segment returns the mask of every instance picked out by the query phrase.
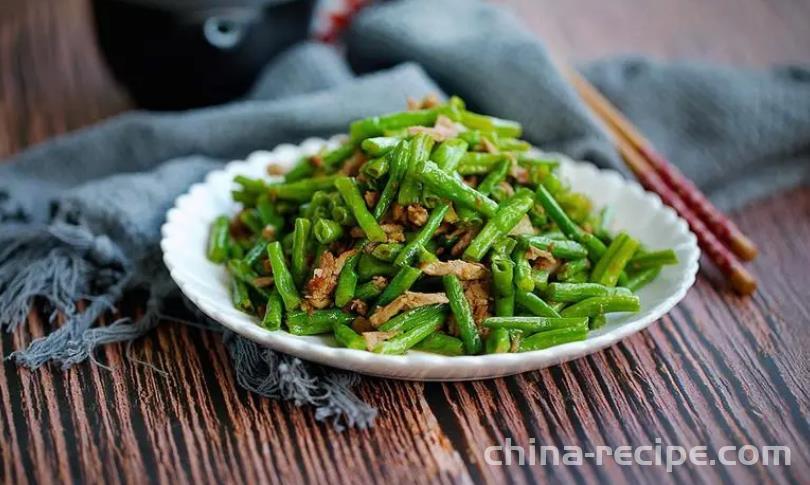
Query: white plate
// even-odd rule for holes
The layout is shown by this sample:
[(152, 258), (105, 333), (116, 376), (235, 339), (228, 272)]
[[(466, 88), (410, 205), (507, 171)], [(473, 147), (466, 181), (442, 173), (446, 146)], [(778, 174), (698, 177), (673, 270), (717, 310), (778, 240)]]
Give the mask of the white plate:
[(224, 213), (232, 214), (238, 209), (230, 195), (235, 174), (243, 174), (252, 177), (266, 176), (266, 167), (270, 162), (289, 167), (302, 156), (314, 154), (325, 144), (337, 145), (337, 137), (330, 140), (308, 139), (299, 146), (281, 145), (271, 152), (262, 151), (251, 154), (246, 161), (237, 161), (209, 174), (204, 182), (196, 184), (185, 194), (178, 198), (163, 227), (161, 244), (165, 263), (182, 292), (206, 314), (233, 331), (276, 350), (311, 361), (372, 375), (402, 379), (451, 381), (490, 378), (539, 369), (593, 353), (643, 329), (662, 316), (681, 300), (694, 282), (700, 254), (694, 236), (682, 220), (654, 194), (645, 192), (637, 183), (624, 179), (615, 171), (599, 170), (590, 164), (563, 159), (560, 174), (574, 189), (588, 194), (598, 208), (610, 204), (615, 210), (614, 229), (625, 229), (652, 249), (671, 247), (678, 253), (680, 264), (665, 268), (655, 281), (640, 291), (641, 309), (640, 313), (611, 315), (606, 326), (589, 334), (587, 340), (531, 352), (474, 356), (448, 357), (415, 351), (402, 356), (389, 356), (338, 347), (331, 337), (292, 335), (284, 331), (267, 331), (259, 326), (256, 319), (232, 307), (227, 274), (224, 268), (208, 261), (205, 256), (209, 225), (216, 216)]

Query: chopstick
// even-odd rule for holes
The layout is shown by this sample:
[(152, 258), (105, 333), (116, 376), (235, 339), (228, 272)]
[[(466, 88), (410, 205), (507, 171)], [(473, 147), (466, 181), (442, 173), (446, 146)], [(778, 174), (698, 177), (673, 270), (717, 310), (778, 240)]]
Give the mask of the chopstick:
[(650, 143), (599, 91), (573, 69), (564, 68), (572, 83), (585, 102), (604, 123), (612, 136), (617, 149), (642, 186), (658, 194), (664, 203), (671, 207), (685, 219), (696, 236), (703, 251), (729, 279), (733, 288), (740, 294), (747, 295), (756, 290), (757, 281), (742, 265), (735, 254), (746, 260), (754, 259), (758, 249), (746, 236), (701, 193), (698, 188), (676, 168), (655, 152)]

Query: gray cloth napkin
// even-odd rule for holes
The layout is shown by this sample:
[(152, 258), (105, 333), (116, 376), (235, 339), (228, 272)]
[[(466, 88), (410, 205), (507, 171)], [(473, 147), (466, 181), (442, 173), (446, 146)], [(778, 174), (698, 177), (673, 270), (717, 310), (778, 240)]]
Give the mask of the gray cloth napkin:
[[(491, 5), (463, 0), (410, 0), (382, 4), (364, 10), (356, 19), (347, 37), (347, 52), (354, 71), (334, 48), (310, 43), (297, 46), (273, 61), (246, 100), (216, 107), (170, 114), (132, 112), (26, 150), (0, 166), (0, 327), (10, 331), (24, 322), (35, 297), (65, 316), (61, 327), (11, 355), (19, 364), (34, 368), (51, 361), (66, 367), (90, 358), (99, 344), (133, 340), (155, 326), (164, 316), (166, 298), (177, 293), (159, 260), (159, 228), (172, 201), (206, 173), (227, 161), (286, 142), (343, 132), (352, 119), (403, 109), (406, 96), (418, 98), (432, 92), (461, 95), (472, 108), (523, 122), (526, 138), (539, 146), (622, 170), (620, 161), (600, 127), (552, 65), (540, 41), (525, 31), (511, 15)], [(810, 71), (797, 67), (768, 71), (746, 71), (685, 64), (661, 64), (641, 59), (613, 59), (583, 67), (586, 75), (712, 198), (726, 208), (773, 191), (807, 182), (810, 169)], [(350, 392), (357, 376), (319, 367), (271, 351), (227, 332), (224, 337), (241, 386), (263, 395), (316, 406), (318, 419), (333, 419), (336, 425), (370, 426), (377, 412)], [(146, 287), (150, 295), (145, 316), (137, 321), (124, 319), (100, 328), (94, 321), (111, 308), (126, 290)], [(79, 298), (89, 302), (83, 312), (74, 305)], [(373, 72), (357, 77), (353, 72)]]

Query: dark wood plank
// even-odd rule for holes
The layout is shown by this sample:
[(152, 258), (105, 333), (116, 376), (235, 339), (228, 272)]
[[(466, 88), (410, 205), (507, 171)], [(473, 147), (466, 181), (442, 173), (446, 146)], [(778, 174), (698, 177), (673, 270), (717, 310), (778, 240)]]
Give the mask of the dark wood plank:
[[(753, 299), (741, 299), (727, 292), (721, 279), (705, 271), (684, 303), (650, 329), (594, 356), (549, 369), (504, 379), (462, 384), (407, 383), (368, 378), (360, 386), (361, 395), (380, 408), (381, 416), (374, 430), (339, 433), (315, 421), (311, 410), (258, 398), (237, 388), (220, 336), (169, 322), (131, 347), (131, 353), (160, 371), (128, 359), (125, 346), (108, 346), (96, 357), (107, 368), (84, 364), (65, 372), (49, 367), (31, 373), (6, 361), (0, 370), (0, 479), (6, 483), (102, 482), (106, 483), (343, 482), (437, 481), (441, 482), (504, 481), (524, 483), (553, 480), (594, 481), (805, 482), (810, 461), (807, 453), (810, 375), (806, 351), (810, 343), (810, 305), (806, 302), (810, 261), (803, 244), (810, 236), (810, 189), (801, 189), (760, 202), (736, 214), (737, 222), (762, 246), (762, 256), (754, 266), (763, 288)], [(810, 3), (778, 0), (744, 0), (660, 2), (575, 0), (571, 2), (500, 0), (511, 7), (559, 53), (577, 61), (631, 50), (669, 58), (692, 57), (754, 65), (810, 59), (810, 33), (805, 25)], [(104, 68), (94, 43), (87, 0), (12, 0), (0, 4), (0, 157), (127, 109), (130, 104)], [(483, 451), (509, 437), (517, 444), (597, 446), (662, 444), (718, 447), (729, 444), (788, 445), (794, 450), (792, 467), (680, 467), (670, 475), (659, 467), (622, 467), (608, 461), (602, 467), (492, 467), (485, 465)], [(47, 318), (34, 311), (27, 328), (0, 337), (4, 356), (47, 330)], [(138, 314), (138, 300), (123, 304), (122, 314)]]

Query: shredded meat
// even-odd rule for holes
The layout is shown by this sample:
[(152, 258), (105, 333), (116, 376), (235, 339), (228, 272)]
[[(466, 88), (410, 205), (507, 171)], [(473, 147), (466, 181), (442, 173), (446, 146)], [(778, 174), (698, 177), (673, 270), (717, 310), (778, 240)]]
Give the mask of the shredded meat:
[(379, 198), (379, 193), (375, 191), (365, 191), (364, 194), (364, 199), (367, 207), (372, 208), (375, 206)]
[(441, 142), (451, 138), (457, 137), (460, 131), (460, 127), (454, 122), (445, 116), (443, 115), (439, 115), (433, 127), (415, 126), (408, 127), (408, 134), (413, 135), (423, 133), (431, 137), (437, 142)]
[(554, 257), (550, 252), (542, 250), (534, 246), (529, 245), (526, 254), (527, 260), (534, 261), (538, 259), (543, 259), (549, 261), (554, 261)]
[(465, 296), (470, 304), (472, 311), (474, 321), (480, 327), (481, 322), (490, 315), (490, 301), (489, 297), (490, 293), (489, 283), (488, 279), (476, 280), (463, 282)]
[(390, 222), (395, 223), (402, 224), (406, 222), (406, 213), (405, 208), (398, 203), (394, 202), (391, 206), (390, 216), (391, 215)]
[(504, 193), (507, 197), (511, 197), (514, 193), (514, 189), (511, 185), (504, 181), (499, 184), (499, 187)]
[(479, 263), (473, 263), (460, 260), (452, 260), (444, 262), (439, 261), (422, 264), (419, 268), (426, 274), (432, 276), (442, 276), (450, 274), (455, 274), (460, 280), (473, 280), (482, 279), (488, 277), (489, 272), (485, 266)]
[(415, 226), (421, 227), (425, 224), (428, 218), (428, 213), (427, 209), (420, 205), (416, 204), (412, 204), (407, 207), (407, 217), (409, 222)]
[(368, 332), (363, 332), (362, 335), (366, 342), (366, 346), (369, 351), (373, 351), (378, 344), (383, 342), (395, 336), (400, 332), (396, 331), (387, 331), (383, 332), (379, 331), (370, 331)]
[(277, 232), (275, 227), (271, 225), (266, 225), (262, 230), (262, 237), (266, 240), (274, 240)]
[(358, 150), (344, 162), (340, 170), (340, 174), (351, 176), (356, 176), (358, 173), (360, 168), (367, 160), (366, 156), (362, 150)]
[[(381, 224), (381, 227), (387, 235), (387, 242), (404, 242), (405, 240), (404, 229), (402, 225), (396, 224)], [(356, 226), (351, 229), (350, 234), (354, 238), (360, 238), (365, 237), (365, 234), (359, 226)]]
[(277, 176), (282, 175), (286, 173), (286, 169), (285, 169), (280, 165), (276, 163), (272, 163), (267, 166), (266, 170), (268, 175), (273, 176)]
[(550, 272), (554, 272), (558, 269), (561, 264), (561, 262), (556, 259), (552, 255), (551, 259), (539, 258), (534, 261), (533, 268), (540, 270), (546, 270)]
[(347, 258), (354, 254), (357, 250), (350, 250), (342, 253), (336, 259), (330, 251), (325, 251), (321, 256), (318, 267), (314, 270), (313, 275), (306, 286), (305, 302), (307, 307), (318, 309), (325, 308), (332, 304), (331, 296), (337, 284), (339, 274), (343, 267)]
[(378, 327), (389, 320), (402, 311), (428, 305), (442, 303), (448, 303), (449, 301), (444, 293), (422, 293), (406, 291), (406, 292), (387, 305), (377, 310), (369, 319), (372, 325)]
[(427, 109), (432, 108), (439, 105), (440, 101), (438, 97), (435, 93), (432, 93), (427, 95), (420, 101), (410, 97), (407, 98), (407, 111), (413, 111), (421, 109)]
[(350, 302), (349, 309), (354, 312), (360, 315), (365, 316), (368, 310), (368, 306), (366, 302), (359, 299), (355, 299)]
[(375, 327), (371, 324), (367, 318), (363, 316), (358, 316), (352, 323), (352, 329), (356, 332), (361, 333), (365, 332), (374, 331)]
[(475, 231), (471, 229), (465, 231), (451, 249), (450, 254), (456, 258), (464, 252), (471, 242), (475, 234)]
[(529, 171), (525, 168), (521, 166), (514, 162), (510, 168), (509, 175), (515, 179), (518, 183), (525, 185), (530, 183), (530, 175)]

